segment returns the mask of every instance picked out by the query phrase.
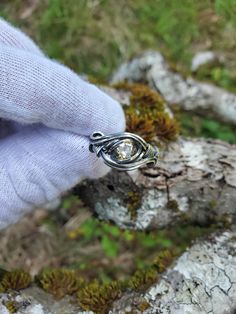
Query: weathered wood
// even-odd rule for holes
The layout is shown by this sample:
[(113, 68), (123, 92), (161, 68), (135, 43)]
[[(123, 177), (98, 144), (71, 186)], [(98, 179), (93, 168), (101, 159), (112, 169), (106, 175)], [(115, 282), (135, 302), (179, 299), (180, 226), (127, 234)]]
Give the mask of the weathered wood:
[(215, 115), (221, 119), (234, 125), (236, 125), (236, 95), (228, 92), (218, 87), (205, 83), (201, 83), (190, 77), (184, 78), (179, 74), (171, 70), (164, 58), (159, 52), (146, 52), (140, 57), (135, 58), (130, 62), (123, 64), (113, 76), (113, 83), (115, 83), (126, 80), (132, 82), (146, 81), (149, 85), (158, 91), (164, 98), (170, 106), (177, 104), (184, 109), (200, 113), (200, 112), (210, 116)]

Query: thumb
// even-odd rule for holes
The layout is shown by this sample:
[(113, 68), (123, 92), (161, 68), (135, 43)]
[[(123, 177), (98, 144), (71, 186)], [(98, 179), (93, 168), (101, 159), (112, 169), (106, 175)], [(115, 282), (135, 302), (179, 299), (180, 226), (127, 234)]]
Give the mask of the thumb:
[(110, 170), (102, 161), (93, 154), (89, 152), (89, 140), (87, 137), (39, 126), (31, 126), (0, 141), (0, 169), (1, 173), (0, 208), (0, 229), (5, 227), (10, 224), (16, 222), (24, 213), (28, 212), (34, 208), (41, 206), (55, 199), (65, 191), (71, 188), (81, 180), (86, 177), (97, 178), (106, 174)]

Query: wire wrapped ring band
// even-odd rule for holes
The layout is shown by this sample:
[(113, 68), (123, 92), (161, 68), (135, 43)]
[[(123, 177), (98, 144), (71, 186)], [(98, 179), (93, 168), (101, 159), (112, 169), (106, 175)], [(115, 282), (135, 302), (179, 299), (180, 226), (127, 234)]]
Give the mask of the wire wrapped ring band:
[(106, 165), (119, 170), (125, 170), (127, 171), (136, 169), (144, 165), (152, 166), (156, 165), (159, 155), (159, 151), (157, 147), (145, 142), (141, 137), (135, 134), (127, 132), (115, 133), (116, 134), (105, 135), (101, 132), (98, 131), (93, 133), (90, 137), (90, 143), (89, 148), (90, 152), (95, 153), (98, 157), (102, 157)]

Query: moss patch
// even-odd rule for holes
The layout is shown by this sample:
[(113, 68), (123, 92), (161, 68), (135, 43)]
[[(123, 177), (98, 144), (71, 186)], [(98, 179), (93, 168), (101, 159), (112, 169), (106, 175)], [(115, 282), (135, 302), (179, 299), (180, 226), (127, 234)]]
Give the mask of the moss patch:
[(176, 252), (172, 252), (168, 250), (163, 250), (156, 256), (153, 262), (153, 267), (160, 273), (164, 272), (171, 264), (175, 258), (177, 254)]
[(78, 289), (82, 287), (84, 285), (84, 281), (80, 276), (79, 278), (75, 271), (66, 269), (45, 269), (38, 275), (36, 279), (39, 284), (42, 288), (43, 289), (54, 296), (55, 298), (59, 299), (65, 296), (66, 295), (71, 295), (78, 291)]
[(172, 263), (176, 256), (176, 254), (168, 250), (164, 250), (159, 253), (154, 259), (151, 265), (145, 269), (139, 270), (137, 270), (133, 276), (128, 280), (127, 285), (129, 287), (135, 290), (141, 291), (146, 289), (158, 280), (158, 275), (165, 271), (170, 264)]
[(7, 308), (10, 313), (16, 313), (19, 308), (19, 304), (15, 301), (14, 300), (10, 300), (8, 301), (7, 301), (3, 303), (6, 308)]
[(176, 200), (172, 199), (170, 199), (167, 203), (167, 209), (169, 209), (173, 211), (178, 212), (179, 210), (178, 202)]
[(141, 201), (142, 199), (140, 193), (135, 191), (130, 191), (128, 192), (127, 193), (127, 198), (125, 200), (126, 205), (130, 214), (132, 220), (136, 220), (137, 216), (137, 210), (141, 205)]
[(102, 284), (95, 280), (95, 281), (87, 285), (82, 289), (78, 292), (78, 301), (83, 310), (90, 311), (92, 310), (96, 313), (103, 314), (108, 313), (110, 307), (113, 301), (117, 300), (121, 295), (121, 290), (120, 285), (118, 282), (114, 281), (110, 283), (104, 284)]
[(6, 292), (10, 290), (14, 290), (18, 291), (22, 289), (27, 288), (30, 284), (32, 280), (30, 275), (26, 272), (22, 270), (12, 270), (14, 271), (6, 272), (2, 277), (2, 278), (0, 282), (0, 292)]
[(142, 290), (146, 290), (152, 284), (156, 282), (158, 278), (158, 274), (155, 268), (151, 266), (147, 269), (141, 270), (137, 270), (133, 276), (128, 280), (128, 287), (132, 288), (134, 290), (138, 291)]
[(175, 119), (170, 117), (165, 111), (165, 107), (163, 98), (158, 93), (151, 89), (147, 86), (142, 84), (129, 84), (124, 82), (114, 85), (115, 88), (120, 89), (126, 90), (131, 92), (130, 101), (130, 105), (124, 108), (126, 116), (126, 128), (128, 132), (135, 133), (141, 136), (147, 141), (154, 141), (156, 136), (162, 141), (170, 141), (174, 140), (178, 137), (179, 133), (179, 125)]
[(145, 300), (143, 302), (139, 303), (137, 307), (138, 307), (138, 311), (139, 309), (142, 313), (143, 312), (149, 308), (150, 308), (150, 304)]
[[(44, 269), (36, 276), (34, 282), (44, 290), (53, 295), (57, 300), (67, 295), (71, 295), (76, 296), (76, 300), (83, 310), (88, 311), (94, 311), (95, 313), (104, 314), (108, 312), (113, 302), (119, 298), (123, 292), (131, 289), (137, 291), (144, 291), (154, 283), (157, 282), (159, 274), (163, 272), (172, 262), (175, 257), (170, 251), (166, 250), (158, 254), (151, 264), (151, 265), (144, 269), (138, 270), (129, 278), (124, 280), (115, 280), (105, 283), (100, 282), (97, 279), (87, 282), (79, 276), (79, 271), (67, 269)], [(32, 281), (29, 274), (20, 270), (10, 272), (6, 272), (1, 279), (1, 292), (5, 292), (9, 290), (20, 290), (26, 288)], [(13, 313), (17, 310), (18, 304), (10, 300), (6, 305), (10, 312)], [(144, 309), (149, 305), (145, 303), (139, 303), (140, 308)]]

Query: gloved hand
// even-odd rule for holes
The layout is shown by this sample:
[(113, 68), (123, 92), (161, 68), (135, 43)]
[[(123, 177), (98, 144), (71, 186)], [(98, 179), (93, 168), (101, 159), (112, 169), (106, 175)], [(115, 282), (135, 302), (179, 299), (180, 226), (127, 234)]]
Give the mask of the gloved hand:
[(89, 135), (93, 132), (99, 130), (106, 134), (123, 131), (125, 127), (125, 119), (121, 105), (94, 86), (84, 81), (77, 75), (66, 67), (47, 58), (33, 42), (27, 36), (0, 18), (0, 135), (0, 229), (18, 220), (23, 214), (56, 198), (64, 191), (68, 190), (85, 177), (97, 178), (106, 174), (110, 170), (99, 157), (89, 152)]

